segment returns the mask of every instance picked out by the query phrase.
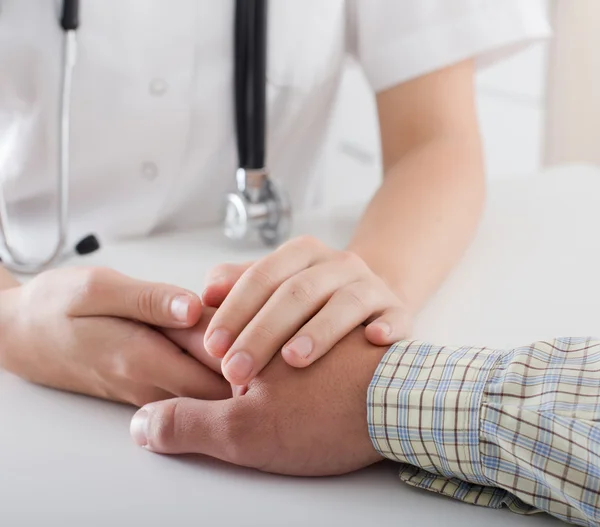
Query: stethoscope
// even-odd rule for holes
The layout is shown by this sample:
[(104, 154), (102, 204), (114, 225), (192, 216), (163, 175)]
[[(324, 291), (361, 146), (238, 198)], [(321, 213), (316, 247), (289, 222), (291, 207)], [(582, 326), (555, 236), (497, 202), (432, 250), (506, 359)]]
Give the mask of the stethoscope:
[[(270, 178), (266, 163), (266, 74), (267, 52), (267, 0), (236, 0), (235, 19), (235, 69), (234, 73), (235, 121), (239, 167), (236, 173), (236, 190), (227, 194), (224, 209), (224, 233), (227, 238), (238, 241), (251, 239), (257, 235), (267, 246), (274, 246), (286, 240), (290, 232), (291, 208), (286, 193)], [(60, 26), (63, 32), (62, 73), (60, 96), (60, 116), (58, 136), (59, 148), (59, 165), (57, 173), (57, 241), (51, 254), (39, 261), (29, 261), (20, 255), (11, 242), (8, 215), (3, 191), (0, 186), (0, 262), (10, 271), (20, 274), (36, 274), (58, 263), (72, 254), (83, 255), (93, 253), (101, 247), (98, 238), (92, 233), (79, 241), (71, 252), (65, 251), (68, 239), (70, 163), (70, 122), (73, 74), (77, 58), (77, 33), (80, 22), (80, 0), (63, 0), (60, 16)]]

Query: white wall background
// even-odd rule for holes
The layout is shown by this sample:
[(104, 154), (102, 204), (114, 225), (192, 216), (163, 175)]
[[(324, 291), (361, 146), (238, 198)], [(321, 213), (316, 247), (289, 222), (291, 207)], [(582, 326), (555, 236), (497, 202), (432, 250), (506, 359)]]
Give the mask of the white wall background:
[[(478, 108), (485, 147), (488, 177), (492, 179), (521, 176), (534, 173), (540, 169), (542, 157), (544, 101), (547, 44), (537, 44), (512, 58), (482, 72), (478, 76)], [(327, 175), (327, 204), (332, 206), (364, 200), (366, 187), (370, 193), (377, 187), (380, 175), (378, 132), (374, 101), (365, 80), (357, 67), (350, 63), (343, 82), (323, 165)]]

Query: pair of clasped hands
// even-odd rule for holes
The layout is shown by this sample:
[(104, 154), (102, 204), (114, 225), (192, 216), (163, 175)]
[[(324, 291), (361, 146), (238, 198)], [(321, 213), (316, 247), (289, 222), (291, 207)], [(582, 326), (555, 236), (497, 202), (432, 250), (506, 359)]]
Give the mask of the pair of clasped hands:
[[(0, 366), (32, 382), (51, 387), (144, 407), (132, 419), (131, 433), (136, 443), (152, 451), (164, 453), (201, 453), (262, 470), (294, 474), (331, 474), (347, 472), (379, 460), (370, 442), (366, 422), (366, 388), (388, 345), (407, 335), (409, 317), (402, 302), (358, 255), (332, 249), (313, 238), (303, 237), (291, 241), (259, 261), (242, 265), (226, 264), (211, 270), (203, 297), (174, 286), (142, 282), (103, 268), (53, 270), (42, 274), (25, 285), (0, 293)], [(322, 441), (323, 455), (314, 456), (312, 430), (321, 431), (334, 426), (331, 438)]]

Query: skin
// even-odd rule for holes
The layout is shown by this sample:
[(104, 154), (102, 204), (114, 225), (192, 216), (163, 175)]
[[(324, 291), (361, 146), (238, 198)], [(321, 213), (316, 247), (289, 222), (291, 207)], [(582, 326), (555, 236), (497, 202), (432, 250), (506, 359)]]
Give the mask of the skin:
[[(192, 354), (206, 346), (214, 360), (223, 358), (223, 371), (239, 396), (281, 350), (284, 361), (298, 369), (310, 365), (361, 324), (365, 324), (364, 337), (373, 344), (382, 346), (409, 335), (412, 319), (464, 253), (476, 229), (484, 199), (484, 175), (481, 146), (474, 102), (474, 66), (468, 60), (377, 94), (385, 178), (345, 251), (335, 251), (312, 239), (294, 240), (263, 260), (243, 266), (222, 266), (213, 273), (202, 300), (219, 309), (202, 342), (192, 342)], [(67, 310), (82, 297), (81, 275), (71, 270), (55, 275), (44, 273), (30, 285), (21, 287), (6, 270), (0, 269), (0, 338), (0, 365), (32, 381), (63, 389), (140, 404), (147, 400), (167, 396), (182, 388), (165, 384), (159, 371), (168, 362), (185, 362), (193, 370), (190, 360), (181, 361), (178, 342), (187, 338), (185, 334), (198, 320), (188, 320), (166, 339), (154, 327), (173, 327), (173, 319), (159, 321), (122, 302), (102, 304), (103, 293), (96, 287), (83, 288), (88, 309), (83, 317)], [(107, 357), (127, 357), (125, 383), (113, 366), (102, 369)], [(147, 371), (148, 348), (157, 356), (156, 370)], [(133, 332), (140, 339), (134, 343), (116, 337)], [(246, 356), (245, 370), (233, 359), (242, 351)], [(212, 339), (220, 329), (230, 332), (224, 339)], [(46, 303), (47, 293), (58, 300)], [(102, 384), (94, 385), (94, 379), (102, 379)], [(128, 351), (133, 347), (147, 353)], [(145, 283), (144, 291), (153, 289)]]
[(231, 396), (231, 390), (223, 378), (193, 358), (181, 352), (181, 347), (152, 327), (160, 326), (178, 329), (194, 326), (200, 317), (201, 305), (198, 297), (180, 288), (137, 281), (110, 270), (93, 269), (60, 270), (43, 273), (24, 286), (8, 289), (0, 293), (0, 367), (37, 384), (139, 406), (150, 402), (178, 396), (219, 398)]
[(474, 103), (473, 64), (468, 61), (431, 74), (381, 93), (377, 96), (385, 177), (382, 185), (366, 211), (347, 250), (337, 252), (310, 238), (293, 240), (262, 260), (239, 265), (222, 265), (211, 272), (203, 299), (205, 304), (219, 308), (208, 329), (204, 345), (213, 356), (223, 358), (223, 374), (233, 384), (243, 387), (265, 367), (281, 347), (284, 360), (294, 367), (305, 367), (322, 357), (333, 345), (359, 325), (366, 324), (365, 337), (375, 345), (388, 345), (409, 335), (413, 318), (461, 257), (474, 235), (484, 200), (484, 173), (479, 133)]
[[(204, 345), (211, 355), (223, 358), (223, 374), (234, 385), (245, 385), (269, 363), (277, 351), (281, 348), (287, 362), (296, 367), (303, 367), (323, 356), (350, 331), (370, 318), (376, 319), (366, 330), (381, 340), (389, 340), (389, 344), (405, 335), (382, 326), (387, 318), (399, 318), (405, 313), (402, 301), (390, 290), (382, 279), (370, 270), (363, 260), (352, 252), (334, 251), (314, 238), (302, 237), (290, 242), (244, 271), (224, 299), (209, 325)], [(232, 335), (238, 337), (232, 344)], [(407, 320), (402, 329), (408, 326)]]
[(220, 401), (197, 400), (186, 398), (173, 399), (145, 406), (133, 417), (130, 433), (136, 443), (150, 451), (163, 454), (203, 454), (231, 463), (274, 473), (303, 476), (320, 476), (345, 474), (376, 463), (382, 459), (373, 446), (368, 433), (366, 403), (368, 386), (379, 363), (387, 348), (375, 346), (366, 340), (363, 331), (355, 330), (341, 340), (330, 352), (311, 368), (303, 369), (291, 368), (279, 355), (251, 382), (245, 395)]
[(7, 270), (0, 266), (0, 291), (20, 286), (19, 282), (7, 271)]
[(483, 210), (485, 191), (485, 174), (481, 141), (475, 104), (474, 66), (472, 61), (467, 61), (422, 77), (378, 94), (377, 102), (380, 124), (384, 171), (384, 181), (366, 211), (348, 248), (357, 254), (404, 300), (408, 310), (413, 315), (419, 311), (462, 257), (473, 238)]

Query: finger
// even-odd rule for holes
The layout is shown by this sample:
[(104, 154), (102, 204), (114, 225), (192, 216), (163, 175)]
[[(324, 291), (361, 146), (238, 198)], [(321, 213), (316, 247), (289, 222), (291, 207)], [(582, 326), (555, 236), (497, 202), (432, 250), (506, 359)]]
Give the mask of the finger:
[(231, 388), (224, 378), (202, 364), (194, 358), (184, 354), (179, 348), (165, 337), (156, 332), (151, 345), (144, 349), (138, 348), (131, 360), (135, 363), (140, 364), (143, 369), (140, 376), (137, 380), (160, 388), (179, 397), (189, 397), (213, 400), (231, 398)]
[(216, 372), (189, 356), (180, 353), (178, 356), (180, 364), (177, 371), (173, 368), (173, 375), (165, 375), (165, 380), (161, 385), (168, 389), (177, 397), (189, 397), (197, 399), (214, 400), (220, 400), (227, 399), (232, 397), (232, 390), (230, 385), (221, 374)]
[(200, 317), (202, 305), (198, 296), (191, 292), (175, 286), (141, 281), (128, 277), (110, 269), (94, 268), (74, 271), (75, 276), (71, 275), (69, 288), (70, 294), (68, 313), (72, 317), (109, 316), (124, 318), (162, 327), (190, 327), (196, 324)]
[(223, 375), (233, 384), (240, 385), (249, 383), (271, 360), (293, 333), (297, 331), (326, 304), (334, 292), (356, 280), (356, 274), (352, 268), (341, 267), (337, 259), (319, 264), (302, 271), (283, 283), (242, 331), (223, 359), (222, 366)]
[(204, 336), (209, 323), (215, 310), (211, 308), (204, 308), (202, 316), (197, 325), (192, 328), (186, 329), (171, 329), (159, 328), (158, 330), (181, 349), (185, 350), (193, 357), (216, 373), (221, 374), (221, 359), (208, 354), (204, 346)]
[(248, 262), (236, 263), (226, 263), (218, 265), (210, 269), (205, 278), (205, 285), (223, 280), (235, 279), (236, 275), (239, 278), (244, 271), (252, 265), (255, 261), (246, 261)]
[(391, 345), (410, 336), (412, 329), (412, 318), (404, 307), (396, 307), (386, 311), (379, 317), (365, 327), (365, 336), (372, 344), (380, 346)]
[(248, 390), (248, 386), (246, 385), (241, 386), (233, 385), (231, 386), (232, 390), (233, 397), (238, 397), (242, 396), (246, 394)]
[(226, 264), (220, 265), (212, 269), (207, 276), (206, 287), (201, 297), (202, 301), (205, 306), (215, 307), (219, 307), (231, 290), (235, 284), (246, 270), (254, 263), (252, 261), (240, 264)]
[(327, 353), (344, 337), (375, 314), (379, 314), (394, 301), (393, 296), (389, 291), (375, 285), (370, 281), (360, 281), (351, 284), (336, 291), (326, 305), (292, 337), (288, 343), (283, 346), (282, 354), (287, 363), (295, 367), (305, 367), (311, 364)]
[(239, 462), (241, 456), (235, 456), (233, 446), (240, 440), (236, 437), (237, 417), (241, 412), (233, 412), (232, 408), (243, 403), (243, 399), (213, 402), (188, 399), (174, 399), (167, 401), (146, 405), (135, 414), (131, 422), (130, 433), (135, 443), (153, 452), (165, 454), (202, 454), (230, 462)]
[(319, 241), (308, 237), (303, 237), (287, 243), (271, 254), (253, 265), (241, 276), (223, 302), (210, 323), (205, 338), (205, 346), (208, 352), (214, 356), (223, 357), (241, 332), (285, 280), (323, 259), (332, 251)]

